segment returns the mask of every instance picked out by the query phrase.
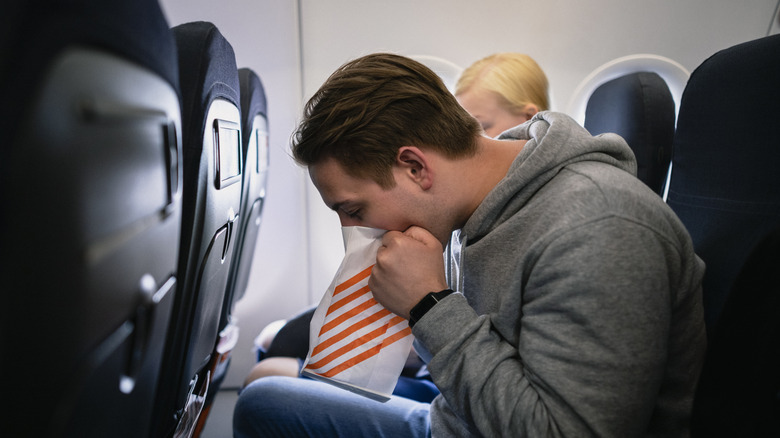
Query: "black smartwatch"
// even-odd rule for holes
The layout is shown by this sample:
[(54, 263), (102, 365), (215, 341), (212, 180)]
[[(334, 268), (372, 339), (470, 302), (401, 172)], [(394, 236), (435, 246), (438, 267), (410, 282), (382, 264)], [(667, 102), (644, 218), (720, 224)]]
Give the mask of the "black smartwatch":
[(410, 329), (418, 321), (435, 305), (446, 297), (455, 292), (451, 289), (446, 289), (439, 292), (431, 292), (421, 299), (422, 300), (410, 310), (409, 325)]

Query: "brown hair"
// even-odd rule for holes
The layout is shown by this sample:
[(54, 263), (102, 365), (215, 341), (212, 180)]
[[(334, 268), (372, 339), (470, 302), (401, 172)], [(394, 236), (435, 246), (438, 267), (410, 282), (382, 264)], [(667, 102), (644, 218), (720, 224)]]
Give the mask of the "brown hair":
[(307, 103), (304, 110), (304, 117), (292, 138), (292, 154), (299, 164), (309, 166), (331, 157), (336, 159), (352, 177), (372, 179), (385, 189), (395, 185), (391, 172), (399, 147), (411, 145), (430, 148), (451, 158), (470, 155), (476, 152), (476, 140), (481, 131), (480, 124), (462, 108), (437, 75), (421, 63), (399, 55), (380, 53), (365, 56), (347, 63), (335, 71)]

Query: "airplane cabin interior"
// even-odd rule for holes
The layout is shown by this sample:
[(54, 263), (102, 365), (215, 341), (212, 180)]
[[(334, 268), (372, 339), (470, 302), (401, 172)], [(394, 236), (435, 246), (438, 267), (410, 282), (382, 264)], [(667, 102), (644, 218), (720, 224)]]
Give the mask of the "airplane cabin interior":
[(592, 134), (616, 133), (626, 140), (637, 160), (637, 176), (678, 215), (706, 267), (702, 287), (708, 349), (695, 399), (690, 427), (696, 436), (721, 436), (726, 429), (776, 437), (780, 415), (779, 285), (775, 274), (780, 260), (780, 4), (777, 0), (593, 1), (576, 3), (491, 0), (481, 2), (436, 0), (380, 2), (344, 0), (249, 1), (166, 0), (12, 0), (4, 9), (0, 51), (3, 141), (0, 150), (0, 245), (3, 286), (2, 373), (8, 380), (0, 435), (10, 437), (232, 437), (233, 408), (245, 378), (257, 361), (257, 339), (263, 328), (318, 303), (345, 255), (339, 218), (324, 205), (306, 170), (291, 159), (290, 142), (306, 102), (336, 68), (353, 58), (376, 52), (397, 53), (417, 60), (438, 74), (451, 91), (465, 67), (492, 52), (518, 52), (530, 54), (548, 74), (551, 111), (566, 113)]

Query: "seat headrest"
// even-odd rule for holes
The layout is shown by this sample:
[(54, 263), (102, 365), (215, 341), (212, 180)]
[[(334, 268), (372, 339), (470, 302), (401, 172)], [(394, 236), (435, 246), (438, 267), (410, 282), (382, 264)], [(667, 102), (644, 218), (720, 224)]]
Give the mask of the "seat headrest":
[(716, 53), (702, 63), (692, 74), (683, 95), (675, 140), (674, 167), (672, 178), (679, 180), (674, 185), (678, 191), (695, 186), (698, 196), (755, 201), (775, 199), (780, 182), (780, 122), (780, 81), (780, 35), (774, 35), (734, 46)]
[(267, 118), (267, 103), (264, 88), (258, 75), (252, 70), (248, 68), (242, 68), (238, 70), (241, 94), (242, 132), (243, 143), (247, 143), (250, 137), (252, 125), (252, 119), (258, 114)]
[(655, 191), (660, 192), (663, 185), (671, 155), (675, 124), (675, 105), (673, 97), (664, 79), (655, 72), (635, 72), (613, 79), (599, 86), (590, 97), (587, 103), (584, 127), (594, 135), (609, 132), (617, 133), (625, 139), (634, 152), (638, 164), (637, 176)]
[(181, 74), (180, 80), (182, 93), (182, 120), (185, 127), (183, 133), (183, 141), (185, 145), (190, 144), (190, 137), (195, 142), (201, 142), (205, 122), (210, 105), (217, 98), (225, 99), (240, 109), (240, 90), (235, 55), (232, 47), (213, 23), (200, 21), (187, 23), (172, 27), (178, 51), (179, 67)]
[(4, 14), (10, 14), (4, 22), (12, 23), (13, 28), (3, 30), (0, 46), (3, 59), (0, 71), (0, 85), (3, 98), (3, 111), (0, 115), (12, 127), (16, 124), (11, 119), (19, 117), (22, 112), (20, 107), (30, 100), (30, 93), (38, 89), (38, 85), (50, 63), (66, 48), (75, 46), (92, 47), (105, 50), (144, 66), (164, 78), (179, 93), (179, 79), (175, 45), (171, 31), (157, 0), (115, 0), (109, 1), (71, 0), (13, 1), (8, 8), (4, 7)]

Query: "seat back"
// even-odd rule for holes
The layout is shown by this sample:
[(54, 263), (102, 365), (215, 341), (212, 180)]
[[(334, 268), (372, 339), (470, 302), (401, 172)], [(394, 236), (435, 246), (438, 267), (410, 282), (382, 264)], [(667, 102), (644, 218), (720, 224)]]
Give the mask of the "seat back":
[(2, 307), (2, 375), (7, 377), (3, 392), (12, 407), (2, 420), (2, 436), (148, 436), (164, 343), (177, 283), (177, 266), (181, 213), (180, 116), (178, 72), (173, 37), (156, 0), (131, 0), (108, 2), (28, 2), (13, 10), (17, 32), (3, 34), (2, 109), (1, 121), (4, 140), (0, 153), (0, 251), (5, 302)]
[(736, 279), (722, 310), (720, 318), (712, 331), (706, 359), (702, 371), (694, 402), (691, 432), (694, 437), (726, 436), (731, 437), (780, 437), (780, 328), (780, 276), (777, 271), (780, 264), (780, 228), (776, 228), (762, 240), (750, 254)]
[(210, 379), (208, 366), (218, 338), (220, 317), (234, 253), (235, 234), (240, 222), (241, 178), (242, 173), (239, 86), (235, 57), (232, 47), (213, 24), (205, 22), (191, 22), (174, 27), (173, 32), (177, 44), (182, 93), (183, 161), (182, 224), (179, 271), (182, 275), (177, 292), (166, 350), (163, 379), (164, 383), (158, 392), (155, 427), (156, 434), (168, 436), (173, 430), (187, 437), (195, 425), (207, 393)]
[(237, 301), (243, 297), (246, 290), (257, 241), (266, 192), (267, 179), (269, 166), (269, 137), (266, 95), (261, 81), (255, 72), (248, 68), (242, 68), (238, 70), (241, 90), (242, 138), (242, 150), (245, 170), (243, 174), (241, 212), (242, 222), (236, 237), (235, 255), (237, 259), (233, 266), (229, 283), (227, 304), (223, 310), (223, 327)]
[(269, 161), (267, 107), (264, 89), (260, 79), (255, 72), (246, 67), (238, 70), (239, 75), (241, 108), (242, 150), (243, 164), (240, 222), (235, 235), (234, 254), (219, 325), (219, 336), (209, 366), (211, 374), (210, 388), (194, 436), (199, 436), (207, 420), (213, 400), (227, 373), (233, 349), (238, 341), (239, 329), (232, 316), (235, 303), (242, 298), (246, 290), (254, 257), (266, 192), (266, 184)]
[(766, 234), (780, 224), (780, 106), (780, 34), (748, 42), (720, 51), (702, 63), (692, 74), (684, 92), (675, 135), (671, 177), (667, 201), (690, 232), (696, 252), (707, 265), (703, 285), (705, 321), (709, 330), (713, 327), (737, 275), (749, 253)]
[(671, 157), (672, 144), (675, 127), (675, 105), (673, 97), (664, 79), (655, 72), (633, 72), (606, 82), (595, 89), (587, 101), (584, 126), (593, 135), (612, 132), (622, 136), (634, 152), (637, 162), (637, 177), (657, 193), (662, 194)]

